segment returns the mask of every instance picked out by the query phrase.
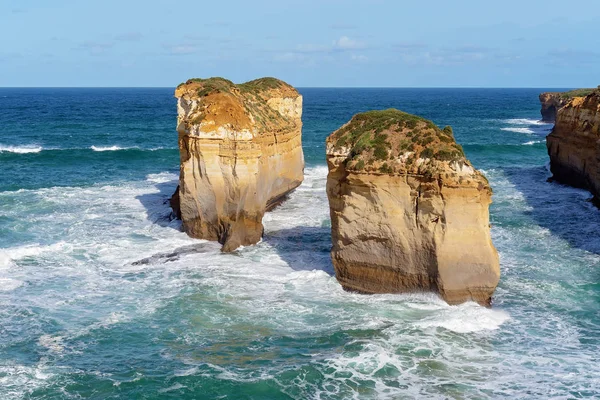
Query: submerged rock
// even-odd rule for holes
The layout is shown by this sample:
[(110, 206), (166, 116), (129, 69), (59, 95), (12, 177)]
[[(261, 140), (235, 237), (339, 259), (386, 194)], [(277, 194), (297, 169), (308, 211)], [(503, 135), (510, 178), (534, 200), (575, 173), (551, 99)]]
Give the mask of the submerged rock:
[(367, 293), (395, 293), (425, 291), (438, 292), (450, 305), (472, 300), (488, 306), (500, 276), (498, 255), (491, 241), (488, 209), (491, 202), (491, 189), (485, 177), (472, 167), (455, 141), (450, 127), (440, 129), (430, 121), (393, 109), (383, 111), (372, 111), (356, 115), (347, 123), (328, 137), (326, 143), (328, 169), (327, 189), (332, 223), (332, 257), (337, 279), (345, 289)]
[(173, 207), (181, 216), (183, 228), (191, 237), (220, 241), (223, 251), (232, 251), (242, 245), (256, 244), (263, 234), (262, 218), (266, 210), (272, 208), (303, 181), (304, 162), (301, 141), (302, 96), (291, 86), (275, 78), (264, 78), (237, 85), (223, 78), (191, 79), (177, 87), (175, 94), (178, 100), (178, 125), (180, 156), (180, 180), (177, 194), (179, 203)]
[(573, 98), (559, 110), (554, 129), (546, 138), (548, 151), (550, 158), (550, 166), (553, 178), (560, 182), (589, 190), (595, 195), (597, 200), (600, 196), (600, 87), (586, 96)]

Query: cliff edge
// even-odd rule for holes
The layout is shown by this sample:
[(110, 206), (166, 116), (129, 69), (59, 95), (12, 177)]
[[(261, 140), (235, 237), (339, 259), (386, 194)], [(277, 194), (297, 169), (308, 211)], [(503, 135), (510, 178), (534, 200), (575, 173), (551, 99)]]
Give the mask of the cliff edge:
[(550, 166), (553, 178), (562, 183), (590, 190), (597, 200), (600, 196), (600, 87), (584, 97), (574, 97), (559, 110), (554, 128), (546, 139), (548, 151), (550, 158)]
[(327, 188), (332, 224), (332, 257), (337, 279), (345, 289), (366, 293), (394, 293), (424, 291), (438, 292), (450, 305), (472, 300), (488, 306), (500, 276), (498, 255), (491, 241), (488, 209), (491, 202), (491, 189), (485, 177), (472, 167), (454, 138), (451, 127), (440, 129), (430, 121), (393, 109), (358, 114), (327, 138), (326, 145), (328, 169)]
[(562, 92), (545, 92), (540, 94), (539, 98), (541, 105), (542, 122), (555, 122), (558, 110), (568, 103), (571, 100), (576, 97), (584, 97), (593, 92), (595, 89), (577, 89), (572, 91)]
[(174, 210), (181, 217), (184, 231), (192, 237), (219, 241), (223, 246), (222, 251), (234, 251), (238, 246), (258, 243), (263, 233), (262, 218), (265, 212), (277, 204), (303, 181), (304, 160), (301, 142), (301, 132), (302, 96), (290, 85), (274, 78), (262, 78), (242, 84), (235, 84), (223, 78), (191, 79), (177, 87), (175, 94), (178, 113), (177, 126), (180, 155), (180, 180), (178, 189), (171, 202)]

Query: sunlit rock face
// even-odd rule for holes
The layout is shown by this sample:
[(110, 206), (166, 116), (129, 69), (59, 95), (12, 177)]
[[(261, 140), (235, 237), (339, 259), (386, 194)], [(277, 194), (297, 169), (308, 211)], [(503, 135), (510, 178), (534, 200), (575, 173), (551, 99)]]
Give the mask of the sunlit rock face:
[(490, 187), (485, 177), (472, 166), (455, 140), (450, 126), (441, 130), (430, 121), (393, 109), (359, 114), (327, 138), (326, 145), (328, 169), (327, 189), (332, 223), (332, 257), (337, 279), (345, 289), (366, 293), (395, 293), (429, 291), (437, 292), (451, 305), (471, 300), (489, 306), (500, 276), (498, 255), (491, 241), (489, 221)]
[(545, 92), (540, 94), (539, 98), (541, 105), (542, 122), (555, 122), (558, 110), (568, 103), (572, 99), (576, 97), (584, 97), (594, 91), (594, 89), (578, 89), (566, 92)]
[(574, 97), (558, 111), (555, 127), (547, 137), (547, 146), (550, 159), (550, 166), (553, 178), (563, 183), (590, 190), (595, 196), (597, 201), (600, 196), (600, 88), (584, 97)]
[(219, 241), (223, 246), (222, 251), (232, 251), (240, 246), (255, 244), (261, 239), (263, 231), (262, 218), (265, 212), (279, 203), (303, 181), (304, 161), (301, 140), (302, 97), (292, 86), (273, 78), (264, 78), (237, 85), (223, 78), (192, 79), (178, 86), (174, 94), (177, 99), (180, 160), (180, 184), (171, 204), (182, 220), (185, 232), (192, 237)]

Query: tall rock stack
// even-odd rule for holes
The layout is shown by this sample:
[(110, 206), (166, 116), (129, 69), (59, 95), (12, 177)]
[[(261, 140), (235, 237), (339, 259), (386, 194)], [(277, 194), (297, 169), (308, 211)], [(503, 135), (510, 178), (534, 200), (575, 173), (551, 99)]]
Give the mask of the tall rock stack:
[(180, 158), (180, 182), (177, 193), (172, 200), (172, 205), (183, 221), (183, 229), (192, 237), (219, 241), (223, 246), (222, 251), (232, 251), (242, 245), (256, 244), (263, 234), (262, 218), (265, 212), (277, 204), (303, 181), (304, 162), (301, 141), (302, 96), (291, 86), (275, 78), (264, 78), (237, 85), (223, 78), (205, 79), (192, 79), (178, 86), (174, 94), (177, 99)]
[(345, 289), (366, 293), (394, 293), (428, 291), (438, 292), (450, 305), (472, 300), (489, 306), (500, 276), (498, 255), (491, 241), (489, 222), (490, 187), (485, 177), (472, 167), (455, 141), (450, 127), (440, 129), (430, 121), (393, 109), (358, 114), (327, 138), (326, 145), (328, 168), (327, 191), (332, 222), (332, 258), (338, 280)]
[(550, 165), (553, 178), (560, 182), (589, 190), (595, 195), (596, 199), (600, 198), (600, 88), (593, 91), (584, 97), (574, 97), (558, 111), (555, 127), (547, 137), (547, 146), (550, 159)]

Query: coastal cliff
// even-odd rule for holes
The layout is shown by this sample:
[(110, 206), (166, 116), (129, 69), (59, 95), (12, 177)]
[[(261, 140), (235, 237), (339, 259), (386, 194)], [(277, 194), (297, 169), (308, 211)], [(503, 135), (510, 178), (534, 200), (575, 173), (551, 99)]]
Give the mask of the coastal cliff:
[(539, 98), (541, 105), (542, 122), (555, 122), (558, 110), (568, 103), (571, 100), (576, 97), (584, 97), (591, 93), (595, 89), (578, 89), (566, 92), (545, 92), (540, 94)]
[(553, 178), (562, 183), (590, 190), (597, 200), (600, 196), (600, 88), (593, 91), (585, 97), (576, 97), (572, 99), (559, 110), (554, 128), (546, 138), (548, 151), (550, 158), (550, 166)]
[(337, 279), (345, 289), (366, 293), (393, 293), (427, 291), (438, 292), (450, 305), (472, 300), (488, 306), (500, 276), (498, 255), (491, 241), (488, 209), (491, 202), (491, 189), (485, 177), (472, 166), (455, 140), (450, 126), (441, 130), (431, 121), (393, 109), (358, 114), (327, 138), (326, 145), (328, 169), (327, 188), (332, 224), (332, 257)]
[(192, 79), (178, 86), (175, 92), (178, 113), (177, 126), (180, 155), (180, 176), (179, 187), (171, 202), (174, 210), (181, 217), (184, 231), (192, 237), (219, 241), (223, 246), (222, 251), (232, 251), (240, 246), (254, 244), (261, 239), (263, 231), (262, 218), (264, 213), (275, 206), (303, 181), (304, 160), (301, 142), (301, 131), (302, 97), (292, 86), (273, 78), (264, 78), (237, 85), (223, 78)]

